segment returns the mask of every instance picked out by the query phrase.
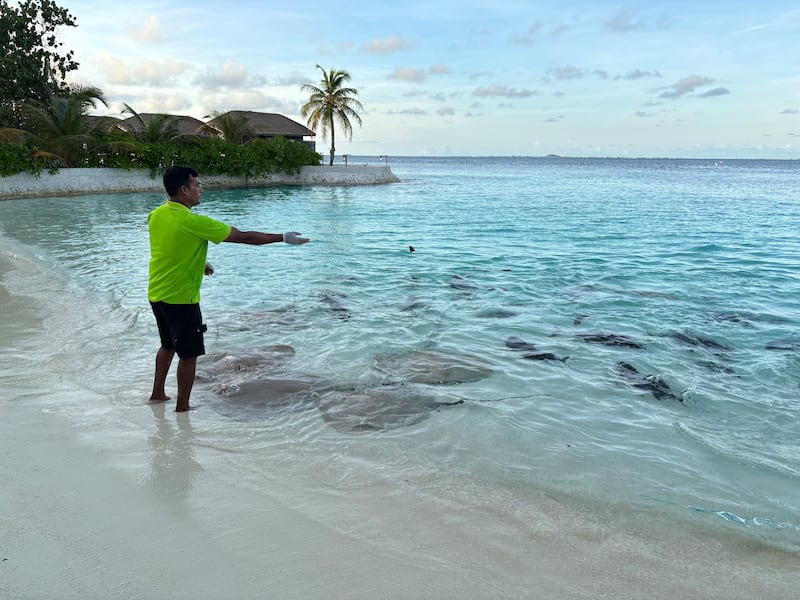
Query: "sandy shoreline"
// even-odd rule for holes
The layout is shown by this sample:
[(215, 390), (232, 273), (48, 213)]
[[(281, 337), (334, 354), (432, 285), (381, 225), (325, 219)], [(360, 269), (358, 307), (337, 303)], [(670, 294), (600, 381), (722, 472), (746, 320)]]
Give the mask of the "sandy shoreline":
[[(177, 415), (164, 405), (149, 407), (144, 402), (150, 364), (138, 365), (108, 395), (91, 391), (65, 379), (51, 381), (37, 346), (26, 341), (42, 327), (42, 313), (26, 296), (6, 293), (8, 270), (25, 279), (32, 268), (0, 254), (0, 319), (9, 326), (0, 331), (0, 482), (0, 597), (16, 600), (39, 598), (238, 598), (348, 598), (352, 599), (459, 598), (674, 598), (790, 600), (800, 586), (800, 556), (774, 549), (749, 538), (686, 520), (668, 520), (656, 510), (601, 505), (559, 497), (545, 490), (497, 488), (487, 481), (455, 474), (448, 481), (410, 481), (399, 487), (391, 481), (371, 480), (357, 486), (330, 486), (319, 471), (328, 463), (314, 462), (300, 440), (285, 440), (291, 462), (266, 460), (269, 472), (250, 472), (249, 481), (236, 479), (237, 450), (208, 444), (214, 424), (203, 410)], [(68, 320), (64, 327), (80, 326)]]
[[(53, 174), (44, 172), (37, 176), (25, 173), (0, 178), (0, 200), (17, 198), (131, 192), (164, 191), (160, 177), (151, 178), (148, 171), (128, 171), (120, 169), (87, 168), (83, 169), (61, 169)], [(399, 182), (399, 180), (387, 165), (336, 165), (332, 166), (303, 166), (298, 174), (275, 173), (263, 178), (254, 178), (219, 176), (203, 176), (204, 186), (208, 188), (239, 188), (284, 185), (333, 185), (337, 186), (356, 185), (374, 185)]]

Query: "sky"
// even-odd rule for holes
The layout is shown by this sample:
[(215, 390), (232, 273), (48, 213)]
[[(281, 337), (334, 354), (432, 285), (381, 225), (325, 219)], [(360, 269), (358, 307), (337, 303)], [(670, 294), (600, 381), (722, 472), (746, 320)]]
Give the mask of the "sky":
[[(303, 2), (263, 0), (102, 2), (98, 0), (57, 0), (77, 19), (77, 28), (60, 28), (58, 35), (80, 64), (72, 82), (102, 88), (110, 107), (94, 113), (120, 115), (126, 102), (138, 112), (162, 112), (205, 119), (214, 111), (249, 110), (280, 113), (305, 125), (299, 109), (308, 98), (301, 85), (321, 83), (320, 67), (347, 71), (363, 105), (361, 126), (354, 122), (351, 139), (336, 131), (336, 154), (407, 156), (579, 156), (724, 158), (800, 158), (800, 7), (796, 0), (731, 1), (630, 0), (626, 3), (601, 0), (434, 0)], [(317, 135), (317, 150), (326, 154), (331, 142)]]

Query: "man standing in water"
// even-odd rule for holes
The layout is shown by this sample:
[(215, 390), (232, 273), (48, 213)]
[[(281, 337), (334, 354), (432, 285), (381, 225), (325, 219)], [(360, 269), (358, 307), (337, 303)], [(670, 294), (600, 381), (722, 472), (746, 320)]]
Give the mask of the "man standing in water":
[(149, 403), (169, 401), (164, 386), (169, 369), (176, 352), (179, 358), (177, 373), (178, 390), (176, 412), (191, 410), (189, 400), (194, 381), (197, 357), (205, 354), (203, 334), (205, 330), (199, 304), (203, 274), (210, 274), (214, 271), (206, 262), (208, 243), (228, 242), (259, 245), (281, 242), (292, 244), (303, 244), (309, 241), (297, 232), (288, 232), (283, 234), (243, 231), (203, 215), (193, 213), (190, 209), (200, 204), (202, 186), (198, 179), (199, 174), (194, 168), (183, 166), (172, 166), (164, 173), (163, 182), (169, 198), (164, 204), (150, 212), (148, 219), (151, 256), (149, 266), (148, 298), (151, 304), (158, 328), (161, 344), (156, 356), (154, 384)]

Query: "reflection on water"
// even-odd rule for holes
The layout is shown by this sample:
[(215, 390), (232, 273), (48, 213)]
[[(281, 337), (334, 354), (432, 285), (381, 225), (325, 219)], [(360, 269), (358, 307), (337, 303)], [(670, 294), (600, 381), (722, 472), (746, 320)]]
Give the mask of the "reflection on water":
[(150, 404), (154, 419), (155, 427), (148, 439), (150, 452), (151, 469), (148, 484), (153, 493), (179, 515), (187, 515), (189, 499), (195, 476), (204, 469), (195, 459), (195, 434), (188, 414), (176, 414), (174, 421), (167, 419), (167, 405), (172, 406), (172, 402)]

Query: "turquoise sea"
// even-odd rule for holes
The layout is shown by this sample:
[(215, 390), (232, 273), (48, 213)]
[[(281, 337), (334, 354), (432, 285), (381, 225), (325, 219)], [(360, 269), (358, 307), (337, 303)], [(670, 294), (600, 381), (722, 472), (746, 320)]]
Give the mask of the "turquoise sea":
[[(255, 354), (270, 344), (291, 345), (294, 356), (228, 375), (229, 386), (260, 378), (320, 381), (344, 391), (323, 411), (319, 393), (304, 391), (274, 407), (268, 400), (227, 398), (213, 380), (196, 382), (189, 455), (173, 492), (188, 503), (203, 468), (256, 495), (292, 473), (305, 484), (284, 492), (312, 512), (306, 493), (367, 493), (371, 485), (439, 497), (462, 493), (441, 482), (458, 480), (472, 503), (521, 505), (536, 490), (643, 514), (676, 526), (703, 526), (800, 553), (800, 161), (525, 158), (388, 158), (400, 184), (359, 187), (292, 187), (205, 191), (197, 210), (246, 230), (299, 231), (313, 239), (305, 247), (212, 245), (208, 255), (217, 272), (204, 283), (202, 301), (209, 353)], [(39, 311), (39, 319), (24, 326), (8, 322), (0, 372), (6, 402), (31, 402), (73, 427), (144, 484), (165, 469), (136, 454), (136, 439), (153, 435), (151, 410), (145, 406), (157, 338), (146, 296), (148, 250), (146, 214), (164, 200), (161, 194), (141, 193), (0, 202), (0, 257), (16, 265), (3, 276), (6, 289)], [(420, 369), (435, 355), (487, 369), (477, 380), (418, 383), (405, 371), (386, 366), (386, 355), (409, 358)], [(347, 403), (383, 388), (387, 393), (348, 411)]]

